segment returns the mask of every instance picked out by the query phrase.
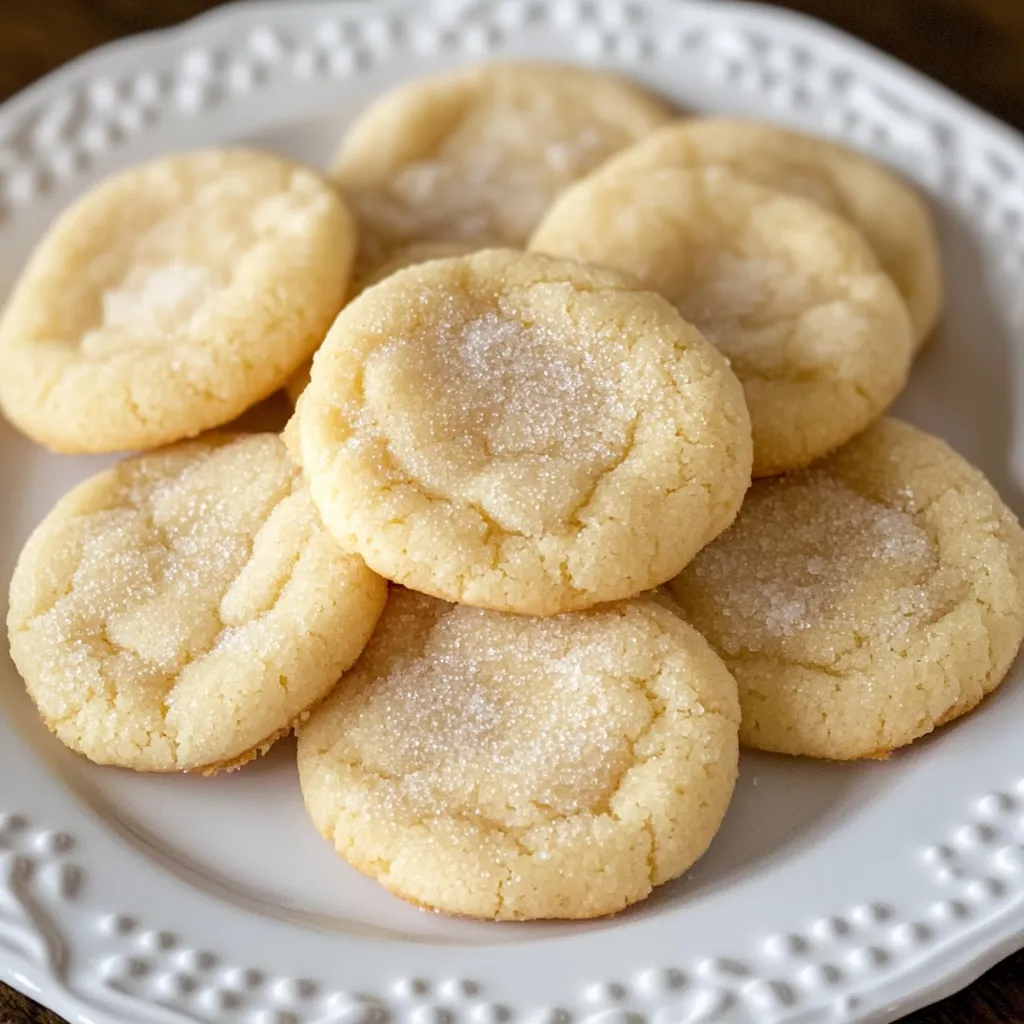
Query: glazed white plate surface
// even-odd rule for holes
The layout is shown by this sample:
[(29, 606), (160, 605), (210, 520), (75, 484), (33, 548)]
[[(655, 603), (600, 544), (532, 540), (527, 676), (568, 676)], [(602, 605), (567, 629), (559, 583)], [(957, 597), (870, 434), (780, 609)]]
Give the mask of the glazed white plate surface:
[[(1019, 666), (998, 694), (967, 720), (886, 763), (843, 766), (745, 755), (737, 797), (713, 849), (689, 875), (618, 918), (580, 925), (485, 924), (446, 919), (405, 905), (341, 862), (305, 819), (289, 742), (239, 773), (213, 779), (145, 776), (95, 767), (65, 751), (40, 725), (5, 654), (0, 665), (0, 978), (81, 1023), (358, 1024), (380, 1021), (563, 1024), (883, 1024), (962, 986), (1024, 942), (1024, 692)], [(945, 438), (985, 471), (1020, 515), (1024, 474), (1024, 139), (930, 81), (832, 30), (775, 8), (694, 0), (343, 1), (233, 5), (175, 30), (116, 43), (69, 65), (0, 107), (0, 296), (55, 212), (100, 177), (143, 158), (203, 144), (243, 141), (323, 164), (352, 116), (380, 91), (415, 75), (491, 55), (552, 58), (624, 69), (689, 109), (760, 116), (841, 139), (875, 155), (916, 180), (932, 199), (940, 227), (949, 302), (942, 329), (920, 358), (897, 412)], [(22, 542), (60, 494), (109, 460), (48, 455), (1, 425), (0, 577), (7, 581)]]

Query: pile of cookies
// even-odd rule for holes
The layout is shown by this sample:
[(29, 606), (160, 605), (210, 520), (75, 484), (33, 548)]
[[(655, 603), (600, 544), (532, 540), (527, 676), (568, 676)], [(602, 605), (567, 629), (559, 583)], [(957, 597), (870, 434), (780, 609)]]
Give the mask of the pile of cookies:
[[(636, 85), (597, 71), (514, 62), (463, 69), (413, 83), (377, 100), (347, 132), (330, 179), (271, 154), (233, 148), (174, 155), (114, 176), (61, 216), (32, 255), (0, 318), (0, 404), (14, 426), (60, 452), (143, 451), (70, 491), (32, 534), (12, 577), (8, 623), (12, 656), (44, 721), (62, 742), (96, 762), (149, 771), (213, 772), (242, 765), (294, 728), (303, 794), (313, 822), (345, 859), (409, 901), (451, 913), (499, 919), (590, 917), (619, 911), (686, 870), (709, 846), (733, 796), (740, 746), (828, 759), (881, 758), (972, 709), (1003, 680), (1024, 636), (1024, 532), (987, 481), (938, 439), (884, 416), (941, 312), (940, 267), (933, 226), (922, 199), (887, 170), (844, 148), (767, 125), (720, 119), (682, 119)], [(221, 429), (281, 387), (296, 405), (283, 433)]]

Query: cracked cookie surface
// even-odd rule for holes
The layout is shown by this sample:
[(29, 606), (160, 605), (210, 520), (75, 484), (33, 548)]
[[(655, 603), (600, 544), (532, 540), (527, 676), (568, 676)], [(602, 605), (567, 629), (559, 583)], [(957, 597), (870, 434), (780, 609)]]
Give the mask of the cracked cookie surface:
[(211, 771), (240, 764), (264, 750), (329, 691), (363, 648), (386, 601), (386, 584), (356, 557), (344, 554), (322, 526), (301, 477), (277, 435), (257, 434), (190, 442), (131, 459), (83, 483), (62, 498), (26, 543), (11, 581), (8, 629), (13, 659), (46, 724), (67, 745), (97, 762), (153, 771)]
[(864, 235), (885, 270), (890, 274), (908, 306), (918, 348), (926, 341), (936, 324), (942, 305), (941, 261), (935, 225), (925, 203), (912, 186), (886, 167), (846, 147), (768, 124), (725, 118), (697, 119), (677, 122), (656, 131), (609, 162), (608, 170), (630, 172), (655, 166), (699, 167), (722, 166), (765, 186), (804, 197), (844, 217)]
[(493, 250), (406, 268), (365, 292), (341, 313), (314, 359), (312, 378), (297, 407), (297, 434), (302, 465), (325, 523), (343, 545), (388, 578), (441, 598), (506, 611), (545, 615), (635, 595), (676, 575), (694, 554), (733, 520), (749, 481), (751, 450), (749, 422), (740, 386), (721, 355), (663, 299), (616, 272), (525, 253)]
[(555, 64), (516, 62), (499, 62), (446, 72), (401, 86), (376, 100), (349, 129), (336, 160), (335, 175), (360, 224), (360, 263), (378, 264), (396, 246), (412, 241), (453, 241), (485, 246), (521, 246), (559, 192), (610, 156), (670, 120), (668, 110), (639, 86), (611, 74)]
[(317, 347), (342, 304), (354, 252), (354, 225), (343, 203), (326, 180), (286, 159), (250, 149), (195, 151), (132, 168), (105, 181), (62, 214), (34, 252), (0, 319), (0, 404), (13, 423), (38, 442), (61, 452), (100, 452), (157, 447), (227, 423), (284, 384)]
[(737, 677), (743, 713), (741, 740), (745, 745), (771, 751), (837, 759), (881, 757), (973, 709), (1005, 677), (1024, 636), (1024, 531), (983, 476), (940, 440), (892, 419), (884, 420), (826, 460), (804, 472), (754, 484), (733, 527), (700, 554), (670, 586), (689, 621), (704, 634)]
[(407, 900), (450, 913), (495, 919), (586, 918), (619, 911), (686, 870), (707, 849), (725, 814), (737, 776), (739, 711), (734, 680), (701, 636), (656, 601), (643, 598), (544, 619), (521, 617), (450, 604), (401, 588), (393, 588), (384, 615), (364, 654), (328, 699), (299, 730), (299, 770), (305, 803), (317, 827), (349, 862)]
[(755, 477), (804, 467), (862, 431), (896, 397), (906, 381), (911, 357), (911, 327), (904, 302), (860, 235), (842, 219), (802, 199), (762, 187), (726, 171), (654, 167), (611, 173), (602, 170), (563, 193), (530, 241), (531, 250), (625, 270), (669, 300), (725, 354), (743, 385), (753, 430)]

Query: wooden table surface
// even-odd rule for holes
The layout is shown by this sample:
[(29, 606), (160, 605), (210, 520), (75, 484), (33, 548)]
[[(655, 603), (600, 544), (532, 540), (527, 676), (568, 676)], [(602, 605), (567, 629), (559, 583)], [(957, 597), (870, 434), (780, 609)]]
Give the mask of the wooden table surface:
[[(779, 5), (797, 9), (841, 27), (927, 73), (1024, 132), (1024, 0), (797, 0)], [(0, 101), (7, 98), (49, 70), (89, 49), (129, 33), (169, 26), (216, 5), (202, 0), (0, 0)], [(901, 1024), (1024, 1024), (1024, 951), (998, 966), (963, 992), (939, 1004), (906, 1017)], [(0, 1024), (63, 1024), (58, 1017), (0, 983)]]

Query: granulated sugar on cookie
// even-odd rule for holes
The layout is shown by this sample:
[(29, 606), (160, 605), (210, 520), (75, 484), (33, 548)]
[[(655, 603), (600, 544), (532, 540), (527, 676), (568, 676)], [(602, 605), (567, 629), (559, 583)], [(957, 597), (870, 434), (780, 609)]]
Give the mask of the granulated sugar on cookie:
[[(466, 254), (474, 251), (480, 247), (464, 243), (448, 242), (417, 242), (403, 246), (395, 251), (366, 277), (358, 276), (351, 281), (349, 298), (353, 298), (366, 288), (380, 281), (403, 268), (430, 260)], [(312, 365), (311, 359), (290, 379), (286, 386), (287, 397), (293, 406), (297, 403), (299, 397), (309, 382)]]
[(706, 849), (723, 819), (737, 776), (737, 711), (735, 682), (699, 634), (655, 601), (645, 598), (546, 619), (513, 616), (453, 605), (396, 587), (369, 647), (329, 700), (300, 730), (299, 767), (304, 799), (316, 826), (348, 861), (405, 899), (450, 913), (498, 919), (586, 918), (621, 910), (687, 869)]
[(880, 757), (967, 713), (1002, 682), (1024, 637), (1024, 532), (983, 476), (941, 441), (895, 420), (884, 420), (823, 462), (801, 473), (754, 483), (734, 526), (708, 548), (670, 585), (688, 619), (718, 651), (738, 679), (743, 716), (740, 739), (748, 746), (785, 753), (840, 759)]
[(744, 387), (754, 438), (754, 476), (765, 476), (807, 466), (862, 431), (896, 398), (907, 380), (913, 337), (907, 309), (896, 288), (858, 232), (839, 217), (803, 199), (760, 186), (720, 168), (692, 169), (656, 165), (602, 170), (562, 193), (530, 241), (530, 250), (621, 269), (667, 298), (726, 355)]
[(318, 346), (342, 304), (354, 254), (354, 226), (336, 190), (314, 173), (279, 156), (246, 149), (223, 149), (164, 157), (113, 176), (65, 210), (38, 245), (0, 316), (0, 404), (10, 421), (36, 441), (61, 452), (102, 452), (157, 447), (227, 423), (284, 385)]
[(665, 301), (621, 274), (537, 255), (494, 250), (405, 268), (362, 294), (341, 313), (317, 355), (290, 434), (298, 438), (302, 465), (325, 523), (342, 544), (387, 578), (436, 596), (497, 610), (546, 615), (634, 595), (674, 576), (698, 550), (732, 521), (750, 480), (750, 428), (740, 386), (720, 354)]
[(935, 328), (942, 306), (942, 271), (936, 229), (927, 205), (910, 184), (879, 163), (847, 147), (770, 124), (727, 118), (695, 118), (665, 126), (611, 159), (604, 170), (628, 173), (653, 167), (724, 168), (773, 189), (804, 197), (842, 216), (862, 233), (887, 273), (891, 275), (906, 303), (913, 324), (916, 348), (922, 346)]
[(448, 71), (403, 85), (373, 102), (348, 130), (336, 161), (335, 176), (360, 222), (360, 263), (375, 269), (396, 247), (412, 241), (450, 241), (484, 245), (522, 246), (559, 192), (610, 156), (670, 120), (668, 109), (637, 85), (607, 72), (540, 62), (501, 62)]
[(11, 582), (8, 627), (12, 657), (46, 724), (65, 744), (96, 762), (150, 771), (212, 771), (238, 766), (263, 752), (331, 688), (367, 642), (386, 599), (386, 584), (356, 557), (343, 553), (322, 527), (300, 475), (276, 435), (258, 434), (191, 442), (132, 459), (81, 484), (61, 499), (32, 535), (21, 554)]

